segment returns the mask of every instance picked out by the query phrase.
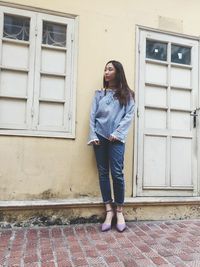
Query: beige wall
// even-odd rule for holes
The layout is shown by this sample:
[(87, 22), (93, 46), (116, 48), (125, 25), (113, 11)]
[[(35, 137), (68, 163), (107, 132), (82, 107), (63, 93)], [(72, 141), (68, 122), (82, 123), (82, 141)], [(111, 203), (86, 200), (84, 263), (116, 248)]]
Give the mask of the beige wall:
[[(136, 25), (146, 26), (158, 29), (163, 29), (191, 35), (200, 36), (200, 20), (199, 16), (200, 4), (199, 0), (152, 0), (148, 1), (142, 0), (55, 0), (14, 0), (5, 2), (60, 12), (77, 15), (78, 50), (77, 63), (77, 74), (76, 139), (72, 140), (66, 139), (44, 138), (0, 136), (0, 200), (40, 199), (53, 198), (77, 198), (85, 196), (95, 197), (100, 195), (94, 157), (92, 149), (86, 145), (88, 132), (88, 122), (90, 105), (94, 90), (102, 86), (103, 69), (106, 62), (111, 59), (117, 59), (123, 63), (130, 87), (134, 89)], [(132, 193), (133, 149), (133, 126), (127, 139), (125, 172), (126, 178), (126, 196), (130, 197)]]

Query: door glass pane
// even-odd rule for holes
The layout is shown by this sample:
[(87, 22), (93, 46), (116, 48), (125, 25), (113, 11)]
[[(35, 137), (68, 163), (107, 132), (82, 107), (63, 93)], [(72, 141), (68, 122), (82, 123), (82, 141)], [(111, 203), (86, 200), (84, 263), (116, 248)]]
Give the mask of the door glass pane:
[(187, 47), (185, 47), (177, 45), (172, 45), (171, 48), (171, 62), (182, 64), (185, 64), (190, 65), (191, 63), (191, 48)]
[(152, 40), (147, 40), (146, 43), (146, 57), (152, 59), (166, 61), (167, 59), (167, 43), (164, 43)]
[(29, 39), (29, 33), (30, 23), (30, 19), (25, 17), (9, 15), (4, 15), (4, 28), (3, 37), (8, 38), (26, 41), (30, 40)]
[(48, 45), (64, 47), (66, 46), (66, 30), (67, 26), (66, 25), (58, 24), (50, 22), (44, 21), (43, 24), (43, 38), (42, 43), (44, 44), (48, 44)]

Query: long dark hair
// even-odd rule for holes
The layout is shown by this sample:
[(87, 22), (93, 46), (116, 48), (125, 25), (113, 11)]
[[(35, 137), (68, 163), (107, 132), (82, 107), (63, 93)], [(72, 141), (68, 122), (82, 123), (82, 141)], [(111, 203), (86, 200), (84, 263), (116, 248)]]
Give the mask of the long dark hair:
[[(107, 62), (106, 66), (110, 63), (112, 63), (116, 71), (116, 78), (115, 83), (116, 81), (116, 91), (114, 96), (117, 98), (122, 106), (124, 105), (126, 106), (128, 102), (129, 102), (131, 97), (134, 99), (134, 93), (129, 87), (126, 78), (123, 66), (122, 65), (119, 61), (113, 60), (109, 60), (111, 61)], [(108, 89), (109, 87), (109, 82), (107, 81), (105, 81), (105, 77), (103, 77), (103, 85), (105, 89)], [(106, 93), (106, 90), (105, 91)]]

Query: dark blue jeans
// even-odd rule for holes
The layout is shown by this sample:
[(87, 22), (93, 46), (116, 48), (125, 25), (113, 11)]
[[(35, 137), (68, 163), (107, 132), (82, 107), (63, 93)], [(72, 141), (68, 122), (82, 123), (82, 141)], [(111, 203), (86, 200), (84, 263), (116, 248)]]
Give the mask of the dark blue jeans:
[(100, 141), (100, 145), (94, 145), (94, 149), (96, 158), (97, 165), (99, 176), (99, 180), (102, 197), (104, 203), (111, 203), (112, 201), (111, 189), (109, 175), (109, 170), (111, 170), (111, 174), (113, 183), (114, 200), (117, 205), (122, 205), (124, 202), (124, 198), (125, 186), (123, 170), (124, 162), (124, 158), (125, 144), (119, 141), (111, 142), (103, 137), (98, 135)]

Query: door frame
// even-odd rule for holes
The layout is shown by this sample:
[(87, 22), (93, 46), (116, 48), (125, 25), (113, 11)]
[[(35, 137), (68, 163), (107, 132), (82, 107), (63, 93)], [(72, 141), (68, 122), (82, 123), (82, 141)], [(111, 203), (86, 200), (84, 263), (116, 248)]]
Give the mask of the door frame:
[[(197, 91), (198, 98), (197, 101), (199, 110), (200, 108), (200, 93), (199, 89), (200, 83), (199, 79), (200, 75), (200, 37), (196, 36), (179, 33), (168, 31), (152, 28), (140, 25), (136, 25), (135, 30), (135, 89), (136, 87), (135, 94), (135, 110), (134, 133), (134, 141), (133, 164), (133, 187), (132, 189), (133, 197), (140, 197), (137, 195), (138, 177), (138, 149), (139, 145), (138, 138), (138, 129), (139, 113), (139, 109), (138, 105), (139, 101), (139, 92), (138, 92), (140, 77), (139, 78), (140, 64), (140, 31), (145, 30), (143, 31), (148, 31), (153, 33), (168, 34), (172, 36), (184, 38), (189, 39), (191, 39), (195, 41), (198, 41), (198, 56), (199, 54), (198, 63), (198, 71), (197, 69), (198, 77), (198, 86)], [(200, 147), (200, 109), (198, 112), (196, 131), (197, 137), (196, 136), (197, 141), (196, 142), (197, 146), (195, 151), (197, 155), (197, 186), (196, 190), (197, 192), (197, 196), (199, 196), (200, 194), (200, 177), (200, 163), (200, 149), (197, 148)]]

